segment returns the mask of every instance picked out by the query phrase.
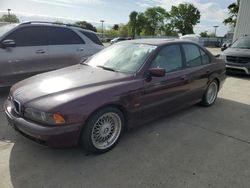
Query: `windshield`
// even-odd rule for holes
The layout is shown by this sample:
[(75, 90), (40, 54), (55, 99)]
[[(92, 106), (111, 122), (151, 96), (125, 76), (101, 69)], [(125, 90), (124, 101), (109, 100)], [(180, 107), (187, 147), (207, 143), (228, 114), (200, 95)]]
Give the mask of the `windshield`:
[(1, 37), (6, 33), (18, 25), (19, 24), (3, 24), (2, 26), (0, 22), (0, 37)]
[(231, 47), (233, 48), (237, 48), (250, 49), (250, 37), (245, 38), (247, 37), (243, 38), (241, 38), (234, 42)]
[(113, 45), (98, 53), (88, 60), (86, 63), (87, 64), (94, 67), (99, 67), (107, 70), (126, 73), (134, 73), (140, 68), (147, 58), (152, 52), (156, 47), (157, 46), (141, 44), (130, 43), (124, 42), (125, 43), (120, 43)]

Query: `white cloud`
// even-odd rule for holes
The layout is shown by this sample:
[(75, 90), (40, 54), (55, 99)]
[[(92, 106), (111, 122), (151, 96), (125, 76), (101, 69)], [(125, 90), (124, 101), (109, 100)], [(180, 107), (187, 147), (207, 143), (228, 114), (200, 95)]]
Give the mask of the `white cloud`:
[(210, 21), (222, 22), (227, 16), (227, 9), (225, 9), (221, 8), (219, 4), (215, 2), (212, 2), (202, 3), (198, 0), (145, 0), (141, 1), (138, 1), (137, 4), (142, 7), (159, 6), (161, 6), (167, 10), (167, 11), (171, 10), (172, 5), (177, 6), (181, 3), (190, 3), (194, 4), (194, 6), (198, 8), (201, 13), (201, 20)]
[(54, 5), (58, 6), (71, 7), (76, 7), (80, 5), (87, 4), (87, 5), (94, 4), (99, 4), (104, 2), (101, 0), (29, 0), (31, 1), (39, 3)]
[(227, 11), (226, 9), (222, 9), (218, 3), (212, 2), (204, 3), (199, 2), (199, 0), (184, 0), (186, 1), (180, 0), (161, 0), (161, 6), (165, 8), (166, 10), (170, 10), (173, 4), (175, 6), (185, 2), (194, 4), (194, 6), (198, 8), (201, 13), (201, 20), (222, 22), (227, 16)]

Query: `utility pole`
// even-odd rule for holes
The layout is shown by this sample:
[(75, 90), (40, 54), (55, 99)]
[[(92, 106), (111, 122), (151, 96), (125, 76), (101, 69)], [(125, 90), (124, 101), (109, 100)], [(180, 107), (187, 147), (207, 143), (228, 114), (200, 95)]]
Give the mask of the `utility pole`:
[(217, 28), (220, 26), (213, 26), (215, 29), (215, 38), (217, 35), (216, 36)]
[(104, 20), (100, 20), (100, 21), (102, 24), (102, 40), (104, 36), (104, 23), (105, 21)]
[(11, 20), (10, 13), (11, 9), (6, 9), (8, 10), (8, 15), (9, 21), (11, 24)]

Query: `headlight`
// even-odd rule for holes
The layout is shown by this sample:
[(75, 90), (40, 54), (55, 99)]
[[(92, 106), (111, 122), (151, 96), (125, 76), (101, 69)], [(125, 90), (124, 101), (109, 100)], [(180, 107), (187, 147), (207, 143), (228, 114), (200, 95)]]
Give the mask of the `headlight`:
[(35, 109), (31, 108), (25, 108), (24, 112), (24, 116), (29, 119), (32, 120), (44, 123), (53, 124), (63, 124), (65, 123), (65, 119), (64, 118), (61, 114), (57, 113), (50, 113), (39, 111)]

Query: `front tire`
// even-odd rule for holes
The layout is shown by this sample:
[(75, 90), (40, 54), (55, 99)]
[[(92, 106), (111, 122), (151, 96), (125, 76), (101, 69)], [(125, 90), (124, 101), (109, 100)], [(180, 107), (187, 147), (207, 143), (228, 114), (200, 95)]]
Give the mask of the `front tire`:
[(85, 150), (91, 153), (103, 153), (108, 151), (112, 149), (118, 142), (123, 132), (124, 128), (124, 116), (122, 112), (118, 109), (113, 107), (108, 107), (100, 110), (90, 117), (85, 126), (82, 133), (80, 141)]
[(205, 93), (204, 93), (201, 104), (204, 106), (210, 106), (214, 104), (217, 98), (218, 90), (218, 82), (215, 80), (213, 80), (208, 86)]

